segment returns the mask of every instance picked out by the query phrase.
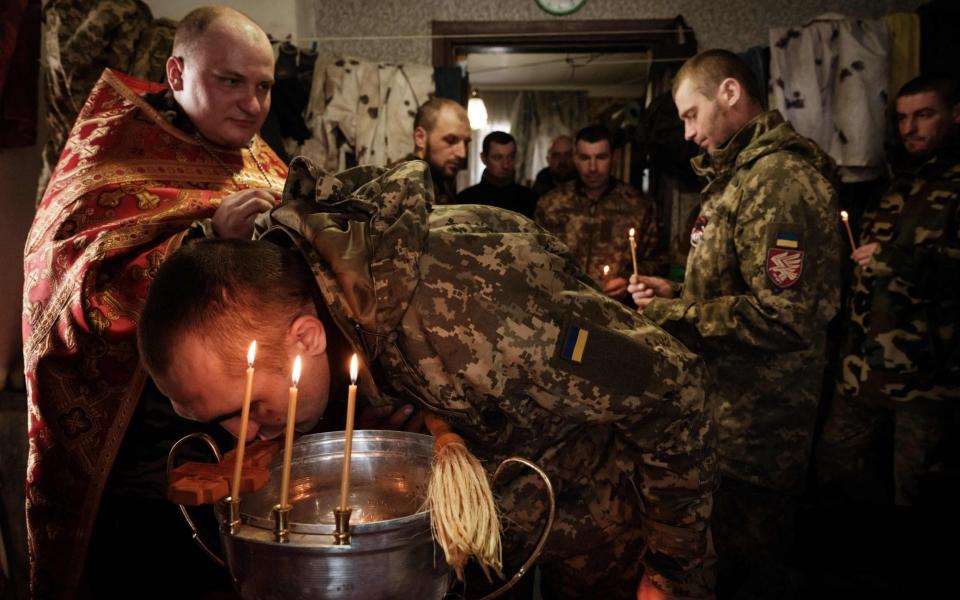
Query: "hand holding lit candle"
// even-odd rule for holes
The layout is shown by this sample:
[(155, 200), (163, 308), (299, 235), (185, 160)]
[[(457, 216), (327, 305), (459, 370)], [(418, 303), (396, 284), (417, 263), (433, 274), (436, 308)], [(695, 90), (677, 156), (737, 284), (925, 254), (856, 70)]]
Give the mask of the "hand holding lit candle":
[(347, 510), (347, 499), (349, 487), (351, 458), (352, 450), (352, 436), (354, 421), (357, 390), (356, 382), (358, 377), (358, 358), (356, 354), (353, 354), (350, 365), (350, 371), (351, 383), (348, 388), (347, 412), (346, 417), (344, 444), (344, 457), (342, 471), (339, 510), (343, 511)]
[(638, 270), (636, 254), (637, 249), (635, 235), (635, 229), (630, 227), (629, 232), (629, 239), (631, 255), (632, 262), (633, 268), (633, 276), (639, 276)]
[(241, 412), (241, 420), (234, 469), (234, 475), (231, 490), (231, 498), (236, 501), (239, 497), (239, 493), (246, 440), (247, 436), (254, 370), (254, 362), (256, 351), (256, 341), (254, 340), (248, 348), (247, 359), (246, 381), (245, 390)]
[(282, 508), (289, 506), (288, 502), (289, 482), (291, 466), (293, 439), (294, 429), (295, 429), (298, 385), (302, 367), (301, 357), (298, 355), (295, 359), (293, 367), (289, 397), (285, 436), (285, 441), (279, 505)]
[(849, 217), (848, 212), (844, 210), (840, 212), (841, 218), (845, 226), (851, 248), (851, 251), (855, 251), (856, 247), (855, 243), (850, 226), (849, 221)]

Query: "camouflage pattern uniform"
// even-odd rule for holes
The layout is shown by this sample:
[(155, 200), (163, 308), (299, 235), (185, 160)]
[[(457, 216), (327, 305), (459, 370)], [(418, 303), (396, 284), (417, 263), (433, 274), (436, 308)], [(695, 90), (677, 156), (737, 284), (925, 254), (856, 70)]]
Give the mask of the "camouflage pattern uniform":
[(52, 170), (58, 159), (81, 108), (105, 68), (110, 68), (145, 81), (160, 82), (165, 81), (165, 63), (171, 52), (176, 23), (168, 19), (154, 19), (148, 6), (140, 0), (49, 0), (43, 6), (44, 50), (43, 67), (45, 82), (49, 138), (43, 150), (43, 170), (38, 183), (38, 202), (44, 193)]
[(703, 356), (712, 378), (706, 391), (718, 419), (718, 459), (723, 478), (714, 516), (714, 533), (723, 576), (725, 555), (746, 561), (784, 551), (783, 544), (789, 543), (790, 499), (802, 489), (810, 453), (825, 354), (827, 324), (838, 310), (840, 299), (840, 238), (836, 193), (830, 182), (834, 164), (814, 143), (798, 135), (776, 110), (755, 116), (715, 153), (694, 158), (693, 169), (708, 181), (701, 193), (701, 211), (692, 234), (684, 284), (676, 289), (673, 299), (655, 299), (643, 313)]
[[(877, 207), (866, 211), (859, 244), (880, 243), (868, 268), (855, 268), (841, 370), (833, 405), (818, 451), (818, 472), (824, 481), (860, 482), (864, 476), (887, 480), (893, 475), (896, 504), (909, 505), (921, 500), (920, 483), (957, 466), (956, 454), (951, 458), (946, 446), (957, 443), (960, 391), (960, 304), (957, 294), (960, 289), (960, 146), (955, 138), (931, 157), (902, 161), (894, 166), (894, 180)], [(889, 456), (872, 456), (877, 441), (888, 450), (893, 444), (893, 466)]]
[(535, 213), (535, 221), (567, 244), (579, 267), (599, 283), (603, 280), (603, 265), (610, 265), (610, 276), (629, 277), (633, 270), (628, 233), (631, 227), (636, 229), (638, 272), (643, 273), (655, 273), (657, 268), (658, 229), (655, 203), (651, 199), (632, 186), (612, 178), (606, 191), (596, 200), (586, 197), (578, 178), (560, 185), (540, 198)]
[[(328, 177), (301, 158), (292, 163), (283, 204), (257, 225), (262, 238), (296, 244), (312, 266), (322, 296), (341, 332), (363, 356), (375, 381), (361, 380), (361, 392), (380, 404), (412, 400), (446, 419), (490, 470), (506, 457), (520, 454), (544, 467), (557, 491), (558, 518), (544, 555), (545, 579), (568, 597), (633, 598), (644, 567), (658, 586), (679, 594), (703, 596), (712, 588), (707, 523), (715, 481), (712, 419), (704, 406), (701, 362), (678, 342), (638, 314), (594, 291), (560, 242), (519, 214), (487, 206), (432, 206), (434, 191), (425, 162), (412, 160), (386, 172), (365, 166)], [(506, 544), (529, 551), (546, 510), (542, 487), (536, 477), (520, 471), (497, 488), (508, 526)]]
[[(446, 178), (436, 169), (430, 166), (430, 172), (434, 187), (434, 196), (433, 203), (438, 205), (443, 204), (457, 204), (456, 177), (452, 178)], [(429, 163), (426, 158), (420, 158), (415, 153), (410, 153), (400, 162), (421, 160)], [(388, 167), (393, 167), (401, 163), (388, 164)]]

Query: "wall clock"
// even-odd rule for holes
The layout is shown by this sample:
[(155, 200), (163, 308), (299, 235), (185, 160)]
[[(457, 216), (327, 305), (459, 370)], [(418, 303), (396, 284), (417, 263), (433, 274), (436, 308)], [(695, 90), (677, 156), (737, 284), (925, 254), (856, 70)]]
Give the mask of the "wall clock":
[(574, 13), (584, 6), (587, 0), (535, 0), (539, 8), (552, 15), (560, 16)]

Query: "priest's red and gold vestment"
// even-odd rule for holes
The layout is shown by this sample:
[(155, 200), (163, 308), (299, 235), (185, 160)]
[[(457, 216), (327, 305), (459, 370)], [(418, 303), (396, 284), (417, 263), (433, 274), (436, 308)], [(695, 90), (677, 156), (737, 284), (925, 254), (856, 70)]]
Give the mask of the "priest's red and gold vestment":
[(115, 457), (147, 377), (139, 361), (136, 345), (136, 324), (153, 274), (165, 257), (178, 248), (192, 223), (212, 216), (223, 197), (245, 188), (266, 188), (281, 192), (288, 169), (260, 138), (254, 138), (249, 148), (228, 150), (214, 147), (173, 126), (140, 95), (163, 91), (164, 85), (147, 83), (107, 70), (93, 89), (79, 115), (40, 204), (26, 243), (23, 326), (24, 352), (28, 394), (28, 453), (26, 508), (33, 597), (73, 597), (77, 592), (100, 499)]

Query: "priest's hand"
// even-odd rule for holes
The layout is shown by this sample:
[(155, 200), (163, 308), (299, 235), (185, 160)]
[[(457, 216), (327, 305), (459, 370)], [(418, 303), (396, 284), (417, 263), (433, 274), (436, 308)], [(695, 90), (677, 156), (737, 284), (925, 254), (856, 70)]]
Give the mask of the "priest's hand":
[(279, 198), (273, 191), (266, 189), (247, 189), (238, 191), (223, 198), (212, 218), (212, 224), (214, 231), (219, 238), (230, 239), (248, 239), (252, 237), (255, 219), (261, 213), (273, 208)]
[(655, 297), (670, 298), (673, 296), (673, 289), (672, 285), (668, 280), (658, 277), (639, 275), (631, 275), (630, 279), (630, 283), (627, 288), (639, 310), (643, 310)]
[(407, 404), (400, 406), (368, 406), (362, 411), (356, 422), (356, 429), (375, 429), (398, 430), (419, 433), (424, 432), (424, 421), (423, 412), (415, 409), (413, 405)]

